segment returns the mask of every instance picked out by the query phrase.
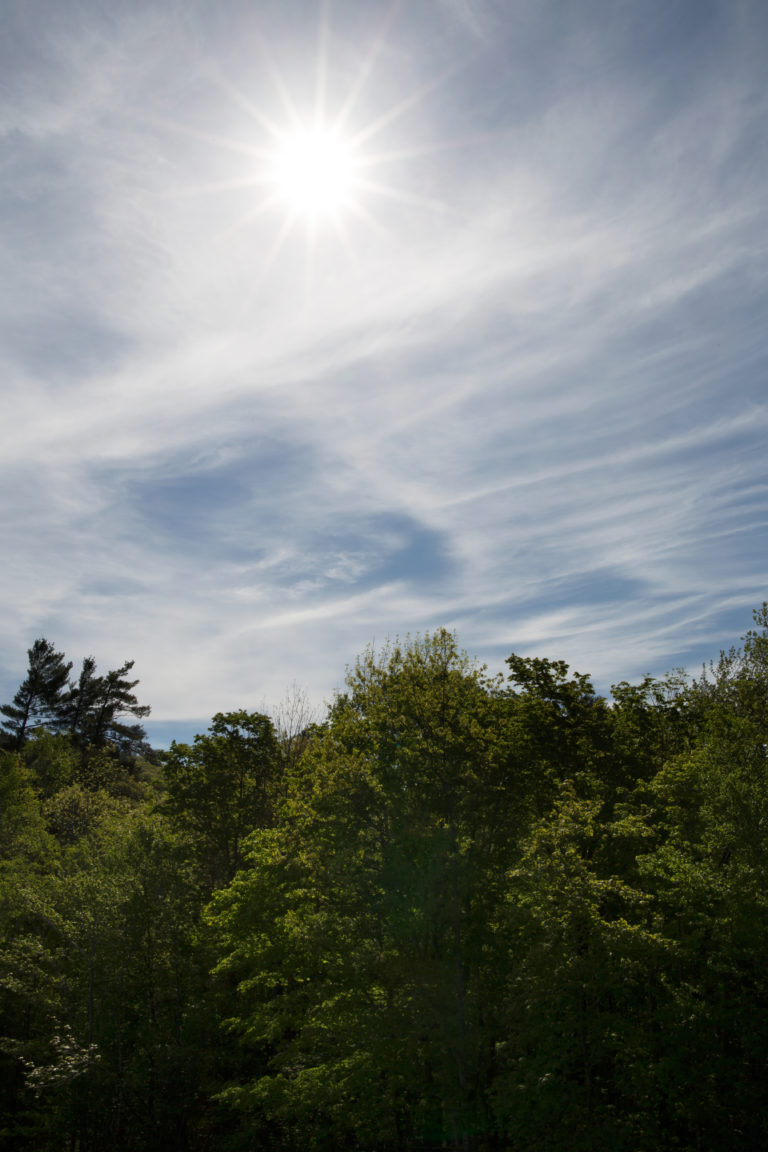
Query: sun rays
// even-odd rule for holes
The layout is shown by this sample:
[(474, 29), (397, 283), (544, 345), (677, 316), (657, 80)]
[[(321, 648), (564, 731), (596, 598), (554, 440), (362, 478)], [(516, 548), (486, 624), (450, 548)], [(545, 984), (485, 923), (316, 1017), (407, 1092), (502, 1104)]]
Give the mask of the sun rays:
[[(342, 91), (329, 94), (329, 74), (333, 73), (332, 42), (326, 9), (322, 4), (319, 36), (311, 68), (314, 72), (314, 93), (307, 99), (306, 83), (294, 91), (274, 52), (262, 39), (258, 43), (260, 83), (268, 82), (258, 96), (220, 76), (212, 77), (231, 103), (246, 114), (236, 138), (204, 134), (207, 141), (242, 156), (248, 169), (235, 179), (210, 185), (199, 191), (254, 190), (253, 204), (228, 223), (225, 235), (246, 235), (251, 227), (267, 228), (270, 243), (261, 251), (260, 270), (265, 273), (291, 238), (303, 240), (310, 264), (319, 241), (335, 240), (353, 261), (358, 258), (357, 230), (361, 227), (376, 235), (396, 235), (391, 212), (396, 205), (435, 210), (435, 200), (408, 187), (408, 166), (436, 151), (434, 143), (418, 146), (408, 136), (415, 128), (406, 117), (447, 79), (443, 75), (399, 94), (395, 100), (378, 104), (368, 93), (396, 6), (391, 7)], [(240, 133), (249, 120), (254, 131), (250, 139)]]

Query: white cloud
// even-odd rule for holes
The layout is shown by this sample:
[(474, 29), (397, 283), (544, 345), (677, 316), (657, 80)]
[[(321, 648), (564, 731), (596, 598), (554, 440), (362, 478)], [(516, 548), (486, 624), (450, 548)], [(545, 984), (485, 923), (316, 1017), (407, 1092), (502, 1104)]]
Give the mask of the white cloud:
[[(729, 31), (721, 58), (708, 31), (697, 61), (683, 42), (660, 63), (626, 56), (626, 29), (591, 16), (583, 29), (506, 24), (497, 9), (459, 4), (476, 55), (384, 131), (388, 146), (454, 133), (451, 116), (462, 116), (462, 143), (381, 167), (412, 200), (368, 203), (381, 228), (350, 220), (346, 243), (321, 235), (312, 251), (298, 231), (275, 253), (279, 212), (247, 219), (259, 190), (217, 187), (249, 173), (258, 159), (224, 146), (243, 137), (248, 114), (206, 79), (214, 64), (247, 96), (252, 80), (238, 53), (194, 6), (179, 25), (163, 7), (121, 17), (111, 39), (88, 9), (74, 30), (57, 18), (38, 47), (25, 24), (5, 115), (14, 143), (12, 193), (0, 207), (6, 281), (16, 290), (0, 307), (5, 422), (0, 433), (4, 479), (2, 595), (19, 622), (5, 629), (8, 683), (36, 634), (47, 634), (75, 658), (91, 651), (106, 665), (134, 656), (143, 694), (159, 717), (199, 715), (279, 695), (296, 679), (319, 700), (341, 680), (344, 664), (372, 638), (446, 623), (459, 627), (462, 645), (498, 657), (504, 646), (546, 647), (606, 682), (713, 644), (761, 595), (765, 518), (765, 174), (753, 159), (765, 141), (762, 73), (748, 47), (751, 6), (738, 18), (719, 12)], [(419, 72), (405, 14), (375, 66), (397, 74), (371, 82), (358, 108), (395, 91), (403, 75)], [(436, 24), (434, 50), (423, 58), (425, 88), (434, 77), (436, 54), (461, 54), (463, 41)], [(525, 46), (548, 41), (561, 73), (552, 93)], [(673, 80), (677, 66), (694, 76), (688, 87)]]

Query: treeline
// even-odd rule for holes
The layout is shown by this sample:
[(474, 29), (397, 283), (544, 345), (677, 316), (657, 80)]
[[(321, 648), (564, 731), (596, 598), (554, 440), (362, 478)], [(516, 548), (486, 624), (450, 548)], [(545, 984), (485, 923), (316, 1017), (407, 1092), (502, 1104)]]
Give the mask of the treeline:
[(446, 631), (362, 655), (321, 723), (285, 726), (260, 713), (221, 713), (194, 743), (153, 754), (128, 718), (144, 716), (124, 667), (84, 682), (99, 685), (86, 708), (83, 683), (46, 640), (32, 646), (28, 675), (5, 715), (5, 747), (0, 760), (0, 1148), (46, 1152), (239, 1152), (461, 1150), (468, 1152), (719, 1152), (768, 1146), (768, 612), (764, 604), (743, 641), (691, 679), (679, 673), (614, 686), (609, 701), (563, 662), (510, 656), (505, 675), (492, 676), (466, 657)]

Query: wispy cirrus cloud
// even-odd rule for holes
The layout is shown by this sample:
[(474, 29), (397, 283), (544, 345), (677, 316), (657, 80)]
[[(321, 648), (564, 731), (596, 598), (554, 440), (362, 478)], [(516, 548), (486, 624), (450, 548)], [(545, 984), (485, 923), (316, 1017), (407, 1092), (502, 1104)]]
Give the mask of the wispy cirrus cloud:
[(6, 419), (0, 434), (6, 499), (0, 518), (6, 553), (0, 587), (15, 616), (5, 622), (3, 679), (10, 693), (36, 634), (105, 663), (131, 656), (158, 718), (207, 717), (220, 708), (257, 705), (297, 679), (318, 699), (338, 685), (345, 665), (370, 639), (447, 624), (458, 628), (462, 644), (498, 665), (511, 648), (566, 657), (601, 683), (700, 659), (740, 633), (764, 591), (766, 378), (766, 104), (758, 44), (767, 24), (761, 5), (645, 6), (643, 18), (599, 1), (563, 20), (549, 7), (452, 4), (453, 15), (376, 11), (373, 18), (340, 4), (327, 22), (327, 101), (358, 92), (349, 122), (369, 133), (384, 194), (366, 197), (366, 219), (344, 218), (339, 234), (286, 231), (280, 208), (259, 212), (263, 116), (280, 117), (274, 72), (306, 97), (299, 61), (315, 66), (317, 7), (308, 3), (246, 11), (234, 0), (214, 15), (202, 6), (139, 5), (111, 16), (86, 3), (68, 21), (46, 0), (13, 8), (7, 57), (0, 213), (4, 281), (15, 288), (0, 303), (0, 346)]

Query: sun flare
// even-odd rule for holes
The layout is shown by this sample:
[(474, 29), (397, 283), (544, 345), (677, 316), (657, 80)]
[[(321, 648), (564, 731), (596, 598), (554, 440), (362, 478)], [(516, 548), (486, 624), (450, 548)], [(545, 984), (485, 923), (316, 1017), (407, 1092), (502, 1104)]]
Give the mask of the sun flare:
[(355, 148), (336, 130), (320, 125), (309, 128), (300, 128), (280, 140), (274, 154), (270, 175), (271, 182), (279, 199), (298, 215), (313, 218), (337, 215), (354, 202), (358, 181)]
[(227, 228), (228, 233), (238, 232), (264, 217), (283, 217), (272, 230), (272, 241), (263, 252), (259, 266), (266, 272), (292, 237), (304, 237), (309, 272), (328, 250), (325, 239), (338, 240), (355, 265), (370, 236), (389, 237), (395, 225), (392, 213), (398, 205), (432, 212), (441, 202), (408, 189), (407, 167), (411, 161), (430, 156), (436, 145), (405, 145), (402, 135), (393, 134), (394, 126), (443, 83), (443, 75), (397, 97), (377, 112), (365, 107), (364, 94), (373, 72), (375, 62), (386, 43), (387, 32), (394, 9), (381, 21), (346, 90), (331, 82), (334, 75), (329, 54), (330, 33), (326, 4), (322, 5), (314, 95), (302, 84), (302, 100), (298, 101), (268, 44), (260, 44), (264, 74), (271, 80), (272, 100), (268, 88), (257, 95), (236, 88), (219, 74), (215, 82), (251, 119), (257, 134), (251, 139), (203, 137), (251, 157), (250, 174), (218, 185), (235, 189), (254, 187), (259, 197)]

